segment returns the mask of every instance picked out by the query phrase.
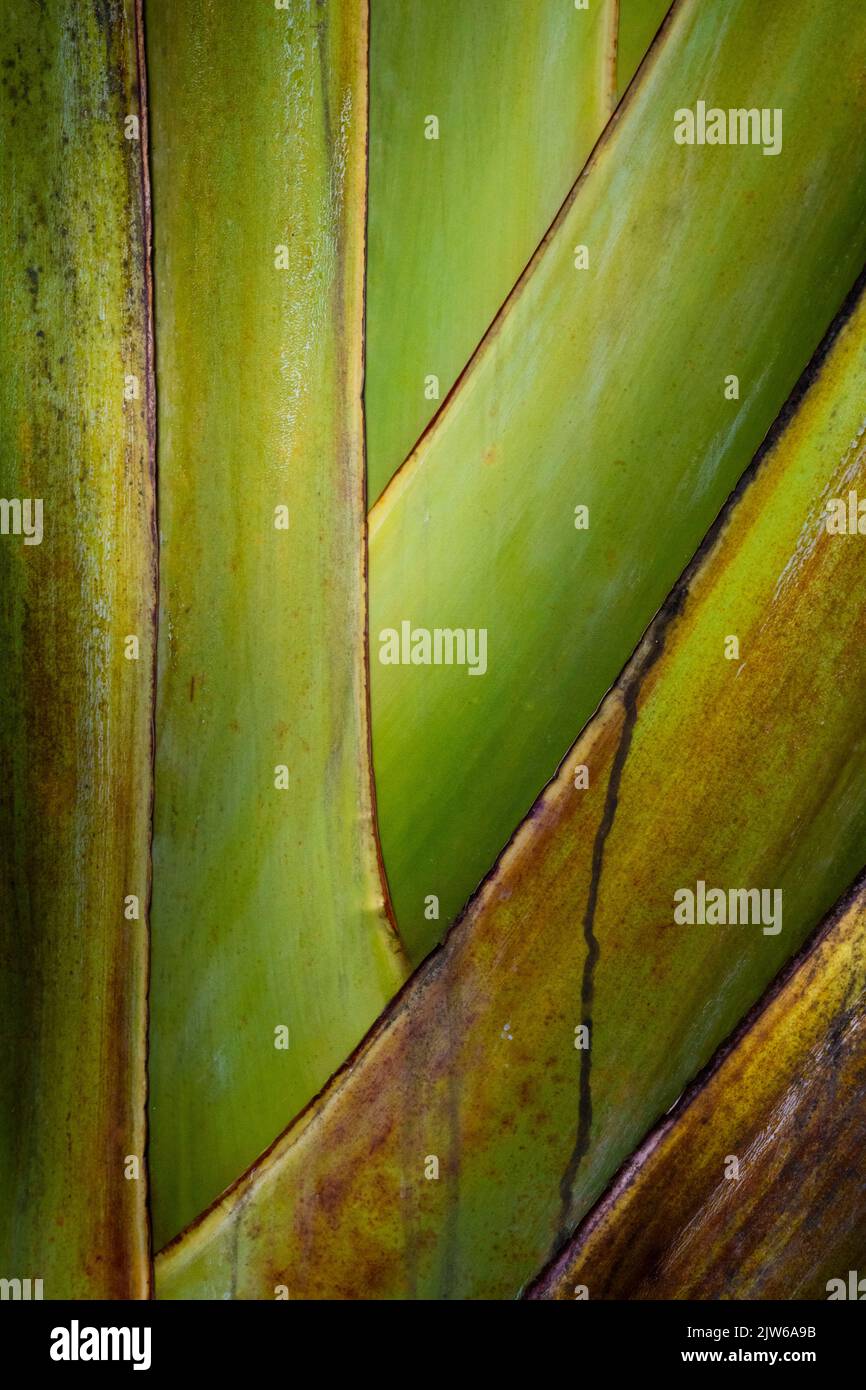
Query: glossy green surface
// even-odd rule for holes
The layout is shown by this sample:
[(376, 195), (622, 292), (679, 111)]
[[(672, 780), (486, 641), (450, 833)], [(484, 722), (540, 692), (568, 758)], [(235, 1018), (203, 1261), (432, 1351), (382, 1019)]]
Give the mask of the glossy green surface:
[[(468, 0), (372, 0), (369, 258), (367, 292), (367, 363), (368, 497), (374, 501), (405, 458), (455, 382), (552, 221), (602, 129), (611, 106), (615, 0), (595, 0), (588, 10), (577, 11), (570, 0), (498, 0), (494, 4)], [(427, 138), (435, 132), (427, 117), (438, 119), (438, 139)]]
[[(448, 939), (421, 969), (326, 1093), (231, 1192), (156, 1263), (160, 1296), (270, 1298), (281, 1283), (293, 1298), (513, 1298), (558, 1249), (653, 1123), (664, 1114), (862, 867), (866, 855), (866, 744), (861, 731), (866, 689), (866, 540), (826, 530), (828, 500), (866, 492), (866, 300), (861, 299), (789, 422), (726, 514), (718, 533), (664, 606), (626, 670)], [(678, 894), (699, 884), (722, 890), (766, 890), (768, 911), (745, 922), (677, 922)]]
[[(370, 515), (370, 555), (373, 740), (382, 846), (400, 928), (413, 960), (421, 958), (460, 910), (617, 674), (754, 452), (864, 262), (866, 254), (866, 85), (866, 16), (839, 0), (819, 6), (800, 0), (782, 6), (682, 1), (587, 167), (565, 212), (446, 408)], [(707, 97), (719, 104), (783, 109), (782, 148), (774, 157), (755, 145), (681, 145), (674, 142), (674, 112)], [(416, 629), (486, 629), (487, 674), (471, 677), (465, 665), (381, 665), (381, 635), (407, 621)], [(577, 245), (589, 247), (589, 269), (575, 269)], [(589, 528), (575, 529), (576, 506), (589, 508)], [(726, 399), (726, 377), (739, 378), (739, 399)]]
[[(149, 1284), (145, 1157), (145, 1050), (155, 561), (145, 265), (146, 223), (140, 138), (126, 139), (127, 116), (139, 117), (135, 6), (118, 0), (96, 5), (5, 0), (0, 27), (0, 674), (0, 1277), (41, 1281), (43, 1299), (146, 1297)], [(16, 529), (16, 507), (29, 500), (32, 542)]]
[[(403, 978), (403, 964), (385, 912), (372, 826), (364, 661), (363, 480), (361, 401), (366, 102), (366, 7), (359, 3), (236, 6), (150, 0), (146, 24), (153, 122), (160, 474), (161, 590), (154, 865), (151, 1102), (154, 1231), (157, 1246), (176, 1233), (252, 1161), (343, 1061)], [(278, 507), (288, 507), (288, 530), (275, 527)]]

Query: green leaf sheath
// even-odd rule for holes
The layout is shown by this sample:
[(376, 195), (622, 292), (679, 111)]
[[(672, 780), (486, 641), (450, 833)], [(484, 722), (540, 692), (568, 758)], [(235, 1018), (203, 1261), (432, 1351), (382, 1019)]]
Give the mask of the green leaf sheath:
[[(139, 92), (137, 15), (132, 0), (85, 4), (5, 0), (0, 27), (0, 504), (0, 1166), (0, 1274), (7, 1279), (41, 1279), (43, 1298), (145, 1298), (150, 1287), (145, 1156), (145, 1058), (154, 629), (156, 596), (145, 127)], [(24, 501), (30, 502), (30, 544), (22, 530)]]
[[(397, 919), (413, 960), (423, 956), (466, 901), (616, 676), (768, 429), (854, 280), (866, 256), (866, 83), (866, 10), (802, 0), (776, 6), (682, 0), (578, 183), (566, 209), (444, 410), (371, 512), (370, 563), (373, 738), (381, 837)], [(703, 99), (727, 107), (783, 109), (783, 150), (773, 157), (756, 145), (686, 146), (674, 142), (674, 111)], [(382, 665), (383, 635), (406, 621), (415, 629), (486, 629), (487, 674), (471, 676), (466, 665)], [(575, 269), (575, 247), (588, 247), (589, 269)], [(726, 377), (739, 378), (739, 399), (726, 399)], [(578, 505), (589, 508), (589, 529), (576, 529)], [(439, 920), (425, 916), (431, 895), (439, 899)]]
[[(163, 1297), (271, 1297), (280, 1283), (295, 1297), (513, 1297), (565, 1241), (623, 1161), (708, 1059), (859, 871), (866, 857), (866, 743), (861, 728), (866, 689), (866, 549), (861, 536), (828, 534), (827, 501), (866, 491), (866, 303), (861, 297), (825, 354), (813, 361), (807, 390), (653, 624), (625, 671), (443, 946), (434, 952), (325, 1093), (231, 1192), (157, 1262), (158, 1287)], [(782, 892), (780, 924), (679, 924), (674, 916), (679, 890), (711, 887)], [(429, 1177), (429, 1158), (438, 1159), (439, 1178)], [(732, 634), (740, 655), (728, 660)]]
[(671, 5), (671, 0), (618, 0), (618, 16), (616, 62), (616, 88), (617, 100), (621, 97), (644, 58)]
[(146, 25), (152, 107), (160, 473), (161, 586), (154, 863), (151, 1106), (155, 1241), (159, 1245), (187, 1223), (253, 1160), (344, 1060), (404, 977), (403, 959), (386, 913), (372, 823), (364, 636), (362, 353), (365, 192), (367, 17), (365, 3), (201, 5), (190, 0), (149, 0)]
[(371, 91), (367, 403), (369, 499), (377, 498), (447, 395), (556, 214), (608, 117), (613, 95), (615, 0), (595, 0), (588, 11), (576, 11), (570, 0), (499, 0), (494, 4), (468, 0), (373, 0), (371, 7)]
[(863, 1202), (862, 1156), (866, 1139), (866, 889), (861, 885), (833, 916), (754, 1017), (750, 1018), (714, 1066), (639, 1149), (578, 1236), (532, 1290), (532, 1298), (570, 1300), (581, 1285), (590, 1299), (825, 1299), (832, 1293), (850, 1296), (849, 1270), (863, 1272), (866, 1261), (866, 1213)]

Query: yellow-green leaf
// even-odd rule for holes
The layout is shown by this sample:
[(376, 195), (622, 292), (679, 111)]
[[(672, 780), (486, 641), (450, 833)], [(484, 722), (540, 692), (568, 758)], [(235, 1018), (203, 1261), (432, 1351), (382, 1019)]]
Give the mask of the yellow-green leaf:
[(866, 1139), (866, 889), (861, 884), (825, 924), (752, 1018), (748, 1018), (711, 1068), (644, 1143), (570, 1245), (532, 1289), (532, 1298), (565, 1300), (579, 1296), (594, 1299), (791, 1299), (862, 1298), (866, 1285), (866, 1204), (863, 1199), (863, 1152)]
[(494, 4), (468, 0), (375, 0), (371, 7), (371, 93), (367, 401), (369, 498), (377, 497), (446, 397), (557, 212), (606, 121), (612, 103), (616, 0), (595, 0), (588, 10), (577, 10), (570, 0), (502, 0)]
[[(401, 932), (414, 959), (420, 958), (459, 911), (621, 668), (757, 447), (866, 258), (866, 84), (866, 14), (839, 0), (758, 6), (747, 0), (708, 4), (682, 0), (579, 181), (561, 218), (443, 412), (371, 513), (370, 550), (373, 739), (383, 853)], [(782, 146), (775, 155), (754, 144), (677, 145), (674, 112), (706, 99), (723, 108), (767, 108)], [(436, 631), (457, 630), (455, 665), (442, 638), (439, 665), (420, 664)], [(479, 644), (460, 665), (459, 642), (467, 631)], [(404, 645), (391, 665), (404, 624), (422, 637)]]
[[(157, 1277), (162, 1296), (267, 1298), (280, 1283), (295, 1297), (513, 1297), (561, 1245), (647, 1130), (671, 1105), (862, 866), (866, 853), (866, 742), (857, 732), (866, 695), (866, 538), (828, 532), (827, 500), (866, 496), (866, 299), (861, 297), (827, 353), (813, 363), (810, 386), (688, 573), (652, 624), (627, 668), (444, 945), (434, 952), (325, 1093), (225, 1197), (160, 1258)], [(685, 925), (674, 916), (685, 889), (697, 897), (700, 883), (725, 894), (762, 890), (757, 921)]]
[(137, 7), (129, 0), (92, 5), (6, 0), (0, 25), (0, 562), (0, 1120), (0, 1272), (5, 1280), (32, 1280), (29, 1296), (49, 1298), (144, 1298), (150, 1282), (145, 1160), (145, 1051), (155, 573), (152, 418), (147, 256), (146, 127), (139, 91)]
[(622, 95), (644, 58), (666, 14), (671, 6), (671, 0), (618, 0), (617, 48), (616, 55), (616, 78), (617, 100)]
[(363, 465), (361, 405), (366, 114), (366, 6), (362, 1), (214, 6), (206, 14), (191, 0), (150, 0), (147, 27), (153, 121), (160, 481), (161, 581), (153, 926), (152, 1152), (155, 1238), (165, 1241), (231, 1182), (319, 1088), (357, 1042), (404, 976), (402, 959), (385, 911), (372, 825), (364, 647)]

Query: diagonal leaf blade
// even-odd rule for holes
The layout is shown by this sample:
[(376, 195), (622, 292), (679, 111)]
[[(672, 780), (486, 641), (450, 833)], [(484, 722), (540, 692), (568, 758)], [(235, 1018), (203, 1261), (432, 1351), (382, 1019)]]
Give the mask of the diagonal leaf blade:
[(371, 136), (366, 398), (368, 427), (368, 493), (376, 499), (444, 400), (556, 213), (606, 121), (611, 105), (616, 8), (614, 0), (599, 0), (584, 11), (557, 0), (478, 5), (474, 0), (437, 0), (437, 4), (418, 4), (416, 0), (377, 0), (371, 7)]
[(714, 1063), (638, 1151), (576, 1237), (530, 1292), (533, 1299), (572, 1299), (578, 1287), (594, 1299), (812, 1299), (849, 1296), (849, 1273), (866, 1263), (866, 1205), (863, 1201), (862, 1156), (866, 1121), (866, 891), (861, 884), (843, 902)]
[[(866, 299), (861, 291), (812, 367), (779, 430), (706, 546), (648, 631), (626, 670), (448, 939), (423, 966), (326, 1091), (231, 1191), (158, 1258), (157, 1277), (161, 1297), (269, 1297), (280, 1283), (295, 1297), (513, 1297), (570, 1234), (626, 1157), (733, 1028), (866, 860), (866, 742), (850, 735), (866, 697), (866, 662), (860, 637), (866, 623), (866, 553), (858, 535), (829, 533), (827, 500), (866, 492)], [(759, 888), (781, 893), (781, 915), (744, 924), (681, 925), (674, 916), (678, 892), (701, 881), (737, 891)], [(732, 633), (741, 647), (736, 661), (725, 656)]]
[[(838, 1), (818, 7), (805, 0), (778, 7), (680, 1), (532, 267), (492, 329), (449, 403), (371, 513), (370, 546), (373, 735), (381, 838), (398, 921), (413, 960), (421, 958), (461, 908), (611, 683), (759, 444), (858, 273), (866, 254), (866, 147), (863, 142), (866, 18)], [(726, 108), (780, 108), (784, 114), (782, 151), (771, 157), (755, 145), (685, 146), (674, 142), (674, 112), (705, 98)], [(421, 634), (417, 654), (424, 661), (424, 633), (486, 633), (486, 660), (426, 666), (401, 639), (404, 629)], [(575, 268), (577, 246), (588, 247), (589, 268)], [(576, 529), (578, 506), (588, 508), (589, 529)], [(739, 399), (725, 396), (730, 376), (738, 377)]]

